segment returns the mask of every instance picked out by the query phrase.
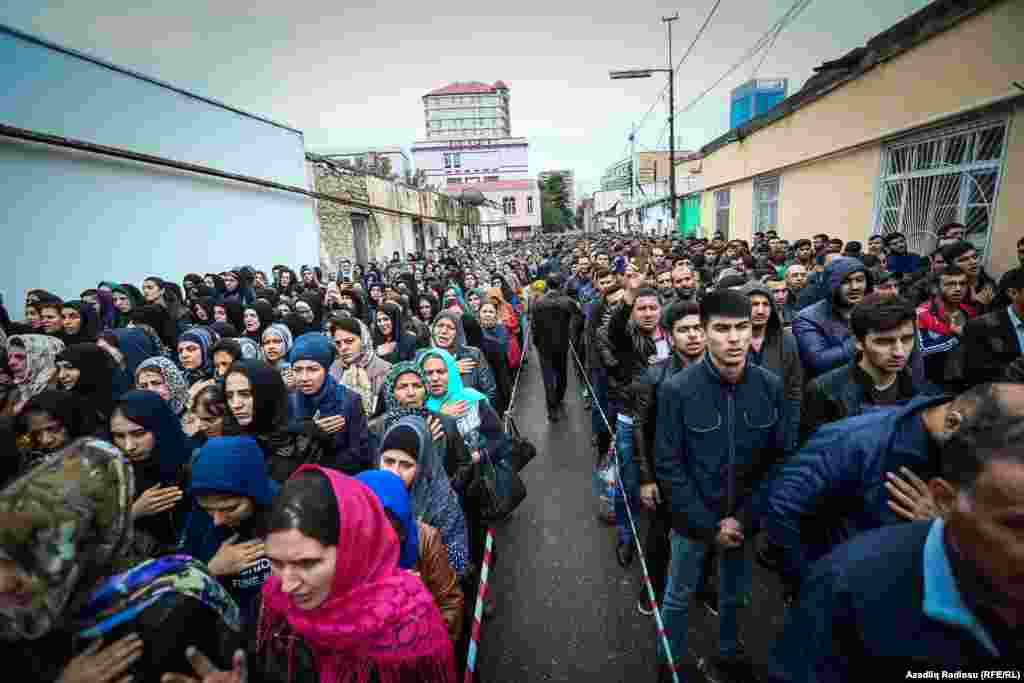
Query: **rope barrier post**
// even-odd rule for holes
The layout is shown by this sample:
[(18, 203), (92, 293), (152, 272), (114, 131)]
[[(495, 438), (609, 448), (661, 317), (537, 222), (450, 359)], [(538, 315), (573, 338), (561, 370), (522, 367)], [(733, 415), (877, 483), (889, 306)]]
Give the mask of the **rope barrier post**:
[[(677, 666), (669, 644), (660, 608), (657, 603), (644, 552), (626, 490), (621, 477), (621, 466), (613, 438), (611, 447), (616, 466), (616, 483), (623, 497), (628, 519), (633, 536), (644, 577), (644, 583), (649, 601), (653, 609), (653, 615), (656, 623), (657, 633), (665, 652), (669, 670), (671, 671), (673, 683), (681, 683)], [(610, 433), (615, 434), (602, 407), (595, 401), (595, 405), (600, 412), (602, 418)], [(577, 366), (582, 370), (583, 366), (570, 339), (570, 349)], [(593, 396), (593, 388), (590, 384), (589, 377), (583, 376)]]
[(487, 593), (494, 538), (493, 527), (489, 527), (487, 532), (484, 555), (481, 573), (480, 585), (474, 608), (472, 630), (467, 656), (467, 664), (463, 683), (473, 683), (482, 624), (483, 603)]

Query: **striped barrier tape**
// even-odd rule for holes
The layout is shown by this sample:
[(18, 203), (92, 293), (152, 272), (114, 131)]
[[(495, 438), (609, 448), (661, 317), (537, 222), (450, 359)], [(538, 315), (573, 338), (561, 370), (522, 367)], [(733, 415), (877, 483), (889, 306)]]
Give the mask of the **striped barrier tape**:
[(481, 573), (480, 586), (474, 608), (471, 636), (467, 656), (467, 664), (463, 683), (473, 683), (476, 666), (476, 661), (479, 645), (483, 612), (483, 604), (487, 593), (494, 538), (493, 527), (489, 527), (487, 531), (484, 556)]

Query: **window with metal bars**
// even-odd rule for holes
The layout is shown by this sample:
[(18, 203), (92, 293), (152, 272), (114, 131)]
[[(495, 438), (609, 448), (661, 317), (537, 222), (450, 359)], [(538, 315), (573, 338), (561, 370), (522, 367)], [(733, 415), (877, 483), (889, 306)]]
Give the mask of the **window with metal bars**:
[(757, 179), (754, 184), (754, 232), (761, 232), (777, 229), (778, 203), (780, 180), (778, 176)]
[(716, 217), (716, 231), (722, 233), (723, 237), (727, 239), (729, 234), (730, 202), (730, 189), (723, 189), (714, 192)]
[(875, 232), (882, 235), (900, 231), (907, 237), (909, 251), (925, 254), (930, 253), (938, 244), (936, 231), (949, 222), (960, 222), (967, 227), (966, 237), (983, 253), (988, 245), (990, 228), (1005, 152), (1006, 121), (988, 122), (926, 134), (910, 141), (890, 144), (884, 151), (883, 166), (878, 189)]

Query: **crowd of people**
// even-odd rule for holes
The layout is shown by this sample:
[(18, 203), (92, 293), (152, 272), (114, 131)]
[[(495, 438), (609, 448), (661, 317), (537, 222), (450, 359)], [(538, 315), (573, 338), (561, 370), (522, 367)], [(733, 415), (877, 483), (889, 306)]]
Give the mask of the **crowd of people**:
[(0, 647), (29, 679), (67, 683), (222, 681), (369, 683), (453, 682), (465, 662), (484, 555), (487, 492), (482, 463), (508, 459), (514, 447), (503, 425), (526, 340), (526, 261), (454, 249), (362, 267), (344, 260), (335, 272), (275, 265), (269, 275), (250, 266), (214, 273), (185, 275), (180, 283), (154, 275), (137, 284), (105, 281), (73, 298), (36, 288), (28, 292), (21, 321), (0, 314)]
[[(676, 668), (689, 657), (690, 602), (703, 603), (719, 620), (718, 654), (700, 665), (714, 681), (843, 681), (890, 666), (894, 671), (999, 669), (1024, 660), (1024, 358), (1024, 238), (1018, 244), (1021, 267), (991, 278), (962, 225), (949, 224), (928, 256), (913, 254), (899, 232), (847, 244), (823, 234), (787, 243), (773, 231), (742, 240), (598, 234), (545, 235), (526, 242), (436, 249), (375, 264), (253, 268), (127, 283), (105, 281), (71, 299), (39, 288), (28, 292), (21, 321), (0, 312), (0, 645), (35, 680), (67, 683), (192, 682), (451, 683), (465, 661), (484, 554), (486, 489), (481, 464), (506, 459), (514, 445), (504, 426), (529, 343), (543, 378), (549, 422), (564, 421), (569, 372), (575, 372), (591, 415), (594, 460), (613, 454), (620, 480), (614, 507), (617, 562), (626, 567), (642, 547), (655, 591), (653, 604), (642, 590), (636, 607), (647, 616), (659, 609)], [(788, 614), (766, 673), (752, 666), (739, 631), (755, 561), (780, 577)], [(660, 648), (659, 680), (671, 677), (668, 652)], [(637, 539), (632, 518), (644, 521), (645, 538)]]
[[(771, 230), (746, 240), (633, 238), (604, 233), (550, 249), (537, 270), (548, 291), (530, 305), (534, 339), (545, 381), (549, 421), (563, 420), (568, 367), (576, 367), (591, 415), (595, 457), (613, 451), (620, 481), (614, 507), (618, 563), (628, 567), (642, 546), (656, 599), (641, 589), (637, 608), (646, 615), (659, 608), (673, 664), (662, 646), (659, 680), (668, 680), (689, 658), (690, 603), (701, 604), (718, 619), (718, 653), (693, 664), (712, 681), (847, 681), (872, 674), (1012, 668), (1024, 662), (1024, 431), (1024, 237), (1017, 243), (1020, 265), (995, 280), (981, 266), (980, 254), (961, 224), (951, 223), (935, 232), (935, 247), (926, 257), (909, 251), (906, 236), (896, 232), (848, 242), (822, 234), (789, 242)], [(753, 666), (741, 636), (738, 615), (749, 602), (754, 562), (778, 576), (788, 619), (773, 648), (769, 670)], [(630, 513), (647, 519), (645, 538), (636, 540)]]

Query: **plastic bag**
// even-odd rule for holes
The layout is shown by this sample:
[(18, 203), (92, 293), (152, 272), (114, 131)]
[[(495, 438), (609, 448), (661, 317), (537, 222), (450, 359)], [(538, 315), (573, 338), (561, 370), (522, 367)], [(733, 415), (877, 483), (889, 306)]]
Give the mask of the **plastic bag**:
[(593, 482), (598, 502), (598, 519), (609, 525), (615, 524), (615, 513), (614, 504), (618, 474), (617, 462), (614, 456), (614, 442), (609, 449), (599, 460), (594, 471)]

